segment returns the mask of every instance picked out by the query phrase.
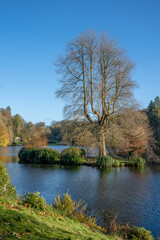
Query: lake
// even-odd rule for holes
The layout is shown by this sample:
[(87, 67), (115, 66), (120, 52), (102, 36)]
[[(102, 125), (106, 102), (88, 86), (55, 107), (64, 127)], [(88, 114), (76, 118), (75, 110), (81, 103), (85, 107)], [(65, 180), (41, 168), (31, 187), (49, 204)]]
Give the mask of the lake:
[[(116, 222), (124, 224), (127, 223), (148, 229), (156, 236), (160, 236), (160, 167), (147, 167), (144, 169), (139, 170), (132, 168), (114, 168), (101, 170), (96, 168), (86, 166), (74, 167), (64, 167), (56, 165), (35, 165), (19, 164), (18, 153), (21, 147), (16, 146), (12, 147), (0, 148), (0, 160), (6, 164), (7, 170), (11, 178), (12, 183), (16, 188), (19, 195), (29, 192), (40, 192), (47, 202), (49, 204), (53, 203), (54, 199), (58, 194), (62, 195), (68, 191), (72, 198), (77, 201), (81, 199), (87, 203), (91, 213), (96, 215), (100, 224), (104, 224), (114, 217), (117, 213), (118, 218)], [(67, 146), (51, 146), (61, 152)]]

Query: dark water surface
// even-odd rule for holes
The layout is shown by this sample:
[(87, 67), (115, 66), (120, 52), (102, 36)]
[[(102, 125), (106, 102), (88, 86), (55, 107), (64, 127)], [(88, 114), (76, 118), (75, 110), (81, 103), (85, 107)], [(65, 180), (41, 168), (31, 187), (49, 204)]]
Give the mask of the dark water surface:
[[(72, 198), (77, 201), (81, 199), (85, 201), (91, 209), (91, 213), (95, 213), (98, 218), (104, 221), (118, 214), (118, 222), (124, 224), (128, 222), (132, 225), (143, 227), (151, 231), (156, 236), (160, 236), (160, 167), (148, 167), (143, 170), (139, 170), (131, 168), (115, 168), (103, 170), (86, 166), (74, 167), (70, 167), (50, 166), (19, 164), (17, 154), (21, 147), (8, 147), (6, 148), (0, 148), (0, 159), (6, 164), (7, 170), (11, 178), (12, 185), (16, 186), (18, 194), (23, 194), (27, 192), (40, 192), (49, 204), (53, 203), (53, 199), (59, 194), (62, 195), (68, 191)], [(56, 146), (52, 147), (60, 151), (66, 146)]]

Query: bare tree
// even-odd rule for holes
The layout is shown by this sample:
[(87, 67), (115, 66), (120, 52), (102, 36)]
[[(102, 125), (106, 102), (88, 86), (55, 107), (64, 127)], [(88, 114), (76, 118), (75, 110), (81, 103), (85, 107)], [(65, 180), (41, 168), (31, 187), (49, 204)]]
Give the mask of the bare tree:
[(56, 67), (57, 73), (61, 75), (60, 84), (61, 82), (61, 88), (57, 92), (57, 96), (63, 99), (69, 104), (65, 106), (64, 112), (67, 117), (80, 117), (85, 116), (90, 123), (95, 127), (97, 137), (99, 144), (99, 155), (106, 155), (106, 145), (105, 132), (110, 118), (119, 113), (122, 112), (133, 103), (133, 97), (132, 90), (135, 86), (135, 82), (132, 81), (131, 74), (134, 65), (112, 39), (111, 39), (104, 33), (99, 36), (93, 32), (87, 32), (80, 35), (67, 45), (64, 55), (59, 57), (55, 63)]

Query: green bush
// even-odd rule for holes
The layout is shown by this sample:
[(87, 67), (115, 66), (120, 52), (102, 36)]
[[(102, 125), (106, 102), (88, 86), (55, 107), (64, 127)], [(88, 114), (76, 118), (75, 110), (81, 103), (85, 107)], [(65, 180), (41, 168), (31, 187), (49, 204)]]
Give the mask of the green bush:
[(130, 227), (128, 224), (124, 226), (118, 226), (118, 231), (121, 237), (122, 235), (123, 239), (129, 240), (127, 239), (138, 240), (154, 240), (153, 235), (152, 237), (151, 232), (143, 228), (137, 227)]
[(143, 166), (147, 163), (146, 162), (143, 158), (140, 157), (136, 159), (135, 162), (135, 166), (140, 167), (145, 167)]
[(23, 203), (25, 206), (34, 208), (38, 210), (43, 210), (41, 211), (45, 210), (47, 205), (45, 200), (42, 196), (38, 195), (41, 193), (38, 192), (36, 193), (28, 193), (22, 196), (23, 200), (22, 198)]
[(3, 164), (0, 160), (0, 197), (9, 198), (13, 199), (16, 198), (16, 191), (14, 186), (12, 186), (12, 184), (10, 182), (10, 178), (8, 174), (5, 166), (4, 163)]
[(35, 155), (35, 161), (33, 162), (42, 163), (55, 163), (59, 161), (59, 153), (58, 151), (51, 148), (40, 148), (42, 149), (37, 149)]
[(120, 162), (118, 160), (114, 160), (113, 163), (114, 168), (115, 167), (119, 167), (120, 166)]
[(113, 163), (114, 163), (114, 159), (112, 157), (108, 156), (100, 156), (97, 161), (97, 165), (100, 167), (112, 167)]
[(59, 153), (58, 151), (51, 148), (23, 148), (19, 151), (18, 155), (20, 159), (21, 162), (30, 163), (57, 163), (55, 162), (59, 161)]
[(20, 159), (21, 162), (31, 163), (34, 162), (35, 156), (37, 149), (35, 148), (27, 148), (23, 147), (19, 152), (18, 155)]
[(83, 157), (85, 157), (85, 150), (82, 148), (74, 147), (70, 147), (65, 149), (61, 152), (61, 156), (62, 158), (64, 154), (65, 155), (67, 153), (73, 153), (78, 156)]
[(70, 147), (65, 149), (64, 149), (61, 154), (61, 160), (62, 164), (67, 165), (79, 165), (83, 162), (83, 158), (85, 155), (85, 150), (81, 148), (74, 147)]

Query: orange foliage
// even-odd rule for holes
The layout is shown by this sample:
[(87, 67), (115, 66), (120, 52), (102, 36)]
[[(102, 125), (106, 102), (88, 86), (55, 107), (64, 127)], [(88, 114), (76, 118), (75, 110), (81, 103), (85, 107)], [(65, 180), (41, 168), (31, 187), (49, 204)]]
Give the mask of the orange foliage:
[(27, 134), (24, 139), (23, 138), (26, 147), (37, 147), (46, 146), (47, 144), (47, 137), (43, 134), (39, 132), (30, 132), (29, 134), (28, 132), (28, 136)]
[(146, 147), (148, 139), (148, 135), (146, 131), (143, 127), (144, 126), (139, 126), (141, 127), (136, 127), (136, 129), (134, 129), (134, 134), (126, 134), (129, 140), (129, 146), (124, 150), (130, 151), (137, 150), (141, 150), (143, 153), (143, 151)]

